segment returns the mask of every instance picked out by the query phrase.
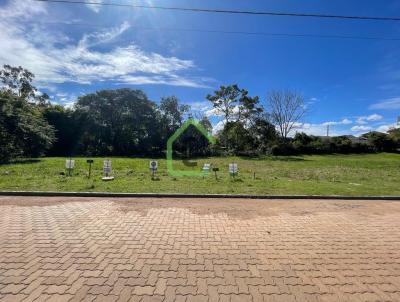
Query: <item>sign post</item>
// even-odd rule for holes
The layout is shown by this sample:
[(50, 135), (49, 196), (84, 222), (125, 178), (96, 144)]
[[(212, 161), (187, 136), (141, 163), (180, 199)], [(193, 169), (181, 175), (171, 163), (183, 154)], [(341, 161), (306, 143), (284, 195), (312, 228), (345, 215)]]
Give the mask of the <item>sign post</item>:
[(111, 176), (108, 176), (111, 174), (112, 170), (112, 164), (111, 160), (104, 160), (103, 165), (103, 171), (105, 175), (106, 176), (102, 177), (102, 180), (105, 181), (113, 180), (115, 178)]
[(151, 162), (150, 160), (149, 167), (152, 172), (152, 180), (154, 180), (154, 177), (156, 172), (158, 168), (158, 162), (154, 160), (152, 160)]
[(68, 176), (71, 176), (71, 173), (74, 168), (75, 164), (75, 160), (73, 160), (70, 158), (71, 159), (67, 159), (66, 162), (66, 168), (68, 172)]
[(229, 164), (229, 172), (232, 177), (235, 178), (235, 177), (238, 173), (238, 168), (237, 163), (233, 163), (235, 162)]
[(88, 159), (87, 162), (89, 165), (89, 167), (88, 178), (92, 177), (91, 176), (91, 171), (92, 165), (94, 161), (92, 159)]
[(213, 171), (215, 175), (215, 179), (218, 180), (217, 175), (218, 170), (219, 172), (219, 168), (215, 167), (214, 166)]
[(203, 166), (202, 170), (203, 174), (203, 180), (205, 176), (208, 175), (209, 171), (210, 173), (211, 168), (211, 164), (209, 163), (205, 163)]

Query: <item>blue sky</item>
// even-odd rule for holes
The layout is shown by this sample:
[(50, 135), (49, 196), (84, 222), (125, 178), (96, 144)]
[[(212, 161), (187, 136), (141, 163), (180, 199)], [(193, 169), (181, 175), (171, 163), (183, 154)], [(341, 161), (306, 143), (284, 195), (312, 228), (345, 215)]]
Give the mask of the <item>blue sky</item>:
[[(157, 103), (162, 96), (175, 95), (195, 109), (211, 115), (210, 106), (204, 97), (220, 85), (236, 83), (250, 91), (250, 95), (259, 95), (264, 106), (267, 92), (274, 89), (292, 89), (302, 92), (308, 104), (309, 112), (297, 129), (312, 134), (325, 134), (326, 125), (331, 124), (331, 134), (359, 134), (372, 130), (385, 131), (394, 124), (400, 113), (400, 41), (249, 35), (186, 31), (184, 29), (259, 32), (279, 34), (306, 34), (400, 38), (400, 22), (388, 22), (235, 15), (183, 12), (38, 2), (32, 1), (0, 1), (0, 64), (22, 65), (36, 74), (35, 85), (52, 96), (53, 101), (69, 105), (80, 95), (98, 90), (126, 87), (142, 89)], [(377, 1), (355, 1), (221, 0), (167, 0), (161, 1), (151, 0), (133, 1), (116, 0), (112, 2), (154, 5), (196, 7), (358, 15), (400, 16), (400, 2), (387, 0)], [(213, 123), (218, 124), (219, 116), (211, 116)]]

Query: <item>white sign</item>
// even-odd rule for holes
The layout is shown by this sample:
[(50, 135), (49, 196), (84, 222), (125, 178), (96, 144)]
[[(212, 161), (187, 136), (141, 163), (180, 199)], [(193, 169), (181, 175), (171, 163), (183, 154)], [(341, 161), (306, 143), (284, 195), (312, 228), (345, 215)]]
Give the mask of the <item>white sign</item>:
[(237, 163), (230, 163), (229, 166), (229, 173), (232, 174), (237, 174), (238, 172), (238, 168)]
[(106, 174), (111, 174), (112, 169), (112, 165), (111, 160), (104, 160), (103, 165), (103, 172)]
[(67, 159), (66, 162), (66, 169), (73, 169), (75, 164), (75, 160), (73, 160)]
[(150, 170), (156, 171), (158, 168), (158, 162), (156, 161), (150, 161), (149, 166)]
[(209, 172), (211, 168), (211, 164), (207, 163), (205, 163), (202, 169), (204, 173), (205, 172)]

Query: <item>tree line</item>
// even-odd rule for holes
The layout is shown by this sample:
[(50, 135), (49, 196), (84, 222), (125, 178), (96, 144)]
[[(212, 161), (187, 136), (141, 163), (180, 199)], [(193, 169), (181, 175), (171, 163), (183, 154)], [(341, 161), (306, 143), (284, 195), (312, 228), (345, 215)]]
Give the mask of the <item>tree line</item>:
[[(32, 83), (34, 75), (24, 68), (5, 65), (0, 72), (1, 85), (0, 94), (0, 162), (6, 162), (16, 158), (47, 156), (163, 156), (168, 138), (182, 125), (187, 118), (196, 117), (208, 131), (212, 132), (212, 124), (206, 115), (190, 111), (190, 106), (181, 103), (176, 96), (163, 97), (158, 104), (150, 100), (142, 90), (128, 89), (103, 90), (80, 96), (72, 108), (51, 103), (48, 95), (39, 93)], [(299, 133), (291, 137), (296, 124), (303, 118), (307, 111), (302, 94), (290, 91), (273, 91), (268, 96), (268, 110), (262, 107), (258, 96), (249, 96), (248, 91), (236, 85), (222, 86), (205, 98), (212, 104), (214, 114), (222, 116), (223, 124), (216, 134), (216, 145), (211, 145), (194, 127), (190, 127), (175, 143), (174, 150), (177, 156), (232, 155), (242, 155), (253, 156), (265, 154), (283, 155), (296, 154), (396, 151), (399, 147), (400, 133), (398, 129), (391, 130), (388, 134), (373, 132), (355, 140), (345, 136), (328, 138), (317, 137)]]

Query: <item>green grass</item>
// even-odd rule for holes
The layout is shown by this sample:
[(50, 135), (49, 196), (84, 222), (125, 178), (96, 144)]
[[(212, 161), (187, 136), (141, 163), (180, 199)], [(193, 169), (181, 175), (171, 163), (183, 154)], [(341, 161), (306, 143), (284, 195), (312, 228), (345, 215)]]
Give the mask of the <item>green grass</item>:
[[(200, 177), (170, 177), (166, 170), (166, 163), (164, 159), (159, 160), (158, 180), (152, 180), (148, 167), (150, 159), (126, 158), (112, 158), (114, 181), (106, 182), (101, 180), (103, 158), (95, 158), (91, 179), (87, 178), (88, 165), (85, 158), (76, 158), (76, 167), (71, 177), (62, 174), (65, 170), (65, 158), (45, 158), (14, 163), (0, 166), (0, 190), (68, 191), (129, 192), (202, 193), (263, 194), (278, 195), (282, 194), (331, 195), (360, 195), (364, 196), (379, 195), (400, 195), (400, 154), (384, 154), (307, 156), (289, 157), (271, 157), (252, 159), (234, 157), (226, 158), (210, 158), (197, 160), (197, 167), (188, 169), (200, 169), (206, 161), (220, 168), (217, 181), (212, 173), (204, 178)], [(228, 175), (227, 168), (230, 161), (237, 161), (239, 169), (239, 176), (233, 179)], [(181, 161), (174, 161), (174, 168), (186, 168)], [(252, 179), (254, 171), (256, 178)]]

